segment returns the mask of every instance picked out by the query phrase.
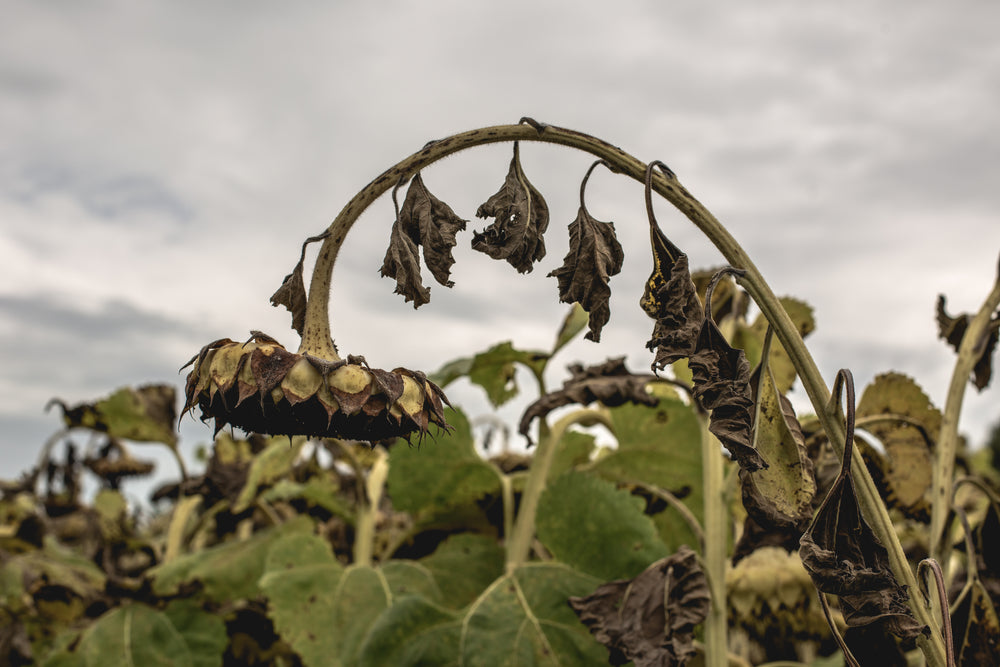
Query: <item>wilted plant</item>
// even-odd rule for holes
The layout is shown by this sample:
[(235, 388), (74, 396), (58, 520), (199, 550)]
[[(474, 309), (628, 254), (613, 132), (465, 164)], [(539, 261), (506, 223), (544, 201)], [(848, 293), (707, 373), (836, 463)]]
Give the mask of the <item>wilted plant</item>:
[[(960, 595), (953, 642), (946, 599), (932, 612), (889, 512), (930, 525), (930, 539), (907, 545), (952, 568), (957, 415), (966, 381), (986, 386), (997, 336), (1000, 278), (978, 315), (951, 318), (939, 304), (941, 335), (959, 350), (959, 363), (943, 416), (905, 375), (880, 375), (856, 404), (850, 372), (838, 374), (833, 398), (801, 339), (813, 328), (809, 307), (793, 299), (778, 299), (736, 241), (659, 160), (646, 163), (595, 137), (523, 118), (519, 124), (478, 129), (431, 142), (363, 187), (323, 233), (305, 240), (297, 263), (270, 301), (288, 308), (302, 343), (295, 354), (257, 330), (243, 343), (226, 338), (207, 344), (189, 363), (184, 410), (251, 432), (293, 437), (240, 441), (218, 437), (206, 473), (159, 492), (176, 500), (162, 544), (140, 552), (157, 554), (157, 567), (108, 569), (141, 605), (96, 608), (94, 586), (81, 587), (100, 619), (53, 649), (54, 660), (71, 661), (98, 650), (102, 636), (137, 622), (170, 627), (183, 641), (273, 664), (293, 657), (307, 664), (589, 664), (684, 665), (698, 652), (711, 667), (757, 658), (811, 660), (830, 638), (817, 630), (815, 607), (801, 586), (811, 576), (835, 640), (852, 665), (851, 633), (870, 632), (896, 651), (916, 643), (929, 665), (975, 664), (1000, 637), (990, 537), (997, 510), (965, 531), (967, 582)], [(577, 216), (569, 225), (569, 251), (553, 276), (560, 301), (573, 304), (551, 351), (522, 351), (505, 342), (479, 355), (455, 360), (435, 373), (371, 368), (360, 355), (341, 357), (333, 341), (328, 309), (332, 270), (343, 241), (362, 211), (391, 189), (395, 217), (380, 272), (415, 309), (430, 301), (421, 266), (442, 286), (451, 286), (452, 249), (468, 223), (428, 190), (421, 171), (450, 154), (487, 143), (514, 143), (505, 182), (475, 213), (493, 222), (472, 235), (472, 248), (527, 274), (544, 256), (550, 209), (521, 164), (519, 145), (529, 140), (577, 148), (598, 158), (583, 175)], [(543, 375), (551, 358), (581, 330), (595, 343), (610, 320), (611, 281), (626, 260), (613, 223), (593, 218), (585, 202), (586, 184), (598, 165), (644, 184), (653, 268), (638, 304), (654, 320), (648, 346), (653, 373), (629, 373), (620, 357), (589, 367), (575, 365), (561, 390), (546, 391)], [(441, 387), (464, 375), (483, 387), (496, 406), (509, 398), (516, 364), (531, 371), (541, 394), (524, 412), (518, 431), (537, 443), (531, 458), (484, 461), (473, 450), (471, 428), (460, 411), (452, 409)], [(654, 217), (653, 192), (675, 205), (716, 245), (731, 266), (692, 276), (686, 255), (670, 241)], [(119, 508), (107, 495), (101, 553), (136, 554)], [(760, 645), (759, 623), (738, 620), (763, 610), (789, 630), (792, 655)], [(96, 406), (63, 409), (68, 423), (112, 433)], [(22, 641), (41, 597), (31, 588), (35, 606), (11, 605), (12, 641)], [(574, 426), (606, 425), (618, 440), (618, 450), (602, 452)], [(800, 421), (785, 394), (798, 377), (817, 414)], [(112, 439), (89, 469), (111, 469), (127, 452)], [(307, 437), (326, 449), (338, 464), (325, 468), (307, 455)], [(762, 570), (793, 583), (770, 594), (761, 593)], [(419, 449), (378, 445), (429, 434), (437, 436)], [(304, 277), (306, 249), (320, 243), (307, 294)], [(763, 547), (781, 547), (787, 558), (747, 558)], [(22, 558), (15, 563), (25, 581), (42, 581)], [(742, 525), (728, 576), (729, 544), (737, 521)], [(215, 628), (211, 642), (191, 632), (198, 623)], [(245, 623), (264, 624), (258, 637), (235, 630)], [(747, 323), (747, 294), (762, 314)], [(549, 424), (553, 410), (580, 405)], [(231, 623), (227, 645), (216, 621)], [(996, 495), (986, 482), (966, 485)], [(246, 542), (226, 541), (235, 530)], [(865, 440), (877, 435), (882, 451)]]

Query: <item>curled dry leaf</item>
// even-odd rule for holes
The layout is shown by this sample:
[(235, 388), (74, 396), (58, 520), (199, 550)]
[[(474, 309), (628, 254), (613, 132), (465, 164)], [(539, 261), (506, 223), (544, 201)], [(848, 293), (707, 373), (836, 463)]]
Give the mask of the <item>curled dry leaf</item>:
[(418, 251), (418, 247), (422, 247), (424, 262), (438, 283), (450, 288), (454, 284), (450, 279), (450, 270), (455, 261), (451, 251), (456, 244), (456, 233), (466, 228), (466, 221), (459, 218), (449, 206), (431, 194), (423, 182), (419, 172), (412, 180), (401, 208), (397, 210), (397, 215), (390, 234), (390, 241), (380, 272), (383, 277), (390, 277), (396, 280), (395, 293), (403, 295), (406, 302), (412, 301), (415, 309), (429, 301), (429, 288), (422, 285)]
[(610, 665), (622, 665), (632, 660), (637, 667), (682, 666), (694, 655), (693, 628), (706, 619), (711, 603), (707, 581), (694, 552), (683, 545), (675, 554), (654, 563), (632, 580), (615, 581), (602, 585), (590, 596), (569, 598), (569, 604), (599, 642), (610, 650)]
[(187, 364), (193, 367), (187, 378), (185, 412), (199, 406), (203, 422), (214, 417), (216, 433), (227, 423), (250, 432), (280, 435), (299, 435), (346, 438), (373, 442), (394, 437), (408, 437), (415, 432), (422, 437), (431, 424), (447, 429), (442, 405), (448, 403), (442, 391), (421, 372), (398, 368), (391, 371), (370, 368), (361, 356), (333, 362), (310, 356), (291, 353), (268, 336), (255, 332), (251, 340), (243, 344), (227, 339), (218, 340), (206, 346)]
[(855, 405), (853, 380), (849, 371), (841, 370), (833, 391), (834, 400), (838, 401), (843, 383), (847, 385), (847, 420), (845, 448), (841, 471), (800, 542), (800, 557), (819, 592), (839, 596), (841, 610), (848, 627), (880, 623), (885, 629), (901, 638), (911, 639), (930, 630), (918, 623), (907, 606), (908, 594), (906, 588), (898, 583), (889, 566), (888, 553), (862, 515), (856, 498), (851, 467), (854, 436)]
[(617, 357), (594, 366), (584, 367), (576, 363), (568, 368), (572, 376), (565, 381), (561, 390), (545, 394), (528, 406), (522, 416), (519, 425), (519, 432), (530, 440), (529, 431), (532, 421), (536, 418), (543, 418), (554, 409), (571, 404), (585, 405), (597, 401), (609, 407), (615, 407), (628, 402), (652, 406), (658, 404), (658, 399), (645, 389), (649, 383), (656, 380), (656, 376), (649, 374), (634, 374), (627, 370), (624, 361), (625, 357)]
[(687, 256), (676, 247), (663, 233), (656, 222), (652, 207), (651, 192), (652, 167), (663, 163), (653, 162), (646, 169), (646, 203), (653, 260), (653, 271), (646, 283), (640, 306), (655, 322), (651, 339), (647, 343), (647, 348), (656, 352), (652, 368), (657, 371), (682, 358), (689, 357), (694, 350), (702, 324), (703, 312), (689, 269)]
[(760, 525), (791, 528), (796, 534), (796, 539), (812, 515), (812, 503), (816, 489), (813, 461), (809, 457), (801, 429), (790, 401), (778, 391), (775, 380), (768, 362), (773, 329), (766, 334), (762, 361), (751, 375), (750, 384), (753, 390), (756, 409), (753, 427), (753, 446), (769, 464), (767, 468), (753, 472), (740, 469), (744, 506)]
[(324, 233), (307, 239), (302, 246), (299, 260), (292, 272), (285, 277), (282, 284), (275, 293), (271, 296), (270, 301), (273, 306), (284, 306), (292, 315), (292, 328), (302, 336), (304, 326), (307, 301), (307, 295), (303, 278), (303, 267), (306, 249), (309, 244), (327, 238), (328, 232)]
[(598, 161), (588, 171), (581, 184), (580, 207), (577, 217), (569, 226), (569, 250), (561, 267), (551, 272), (548, 277), (557, 277), (561, 303), (579, 303), (589, 314), (589, 330), (585, 338), (599, 343), (602, 328), (610, 318), (610, 277), (621, 271), (624, 258), (623, 250), (616, 236), (614, 223), (598, 221), (589, 214), (584, 203), (584, 189), (588, 178), (595, 167), (603, 162)]
[[(1000, 312), (994, 314), (989, 323), (986, 340), (982, 346), (982, 352), (974, 367), (972, 381), (979, 391), (983, 390), (989, 384), (992, 374), (992, 357), (1000, 337)], [(951, 317), (945, 310), (946, 299), (944, 295), (939, 295), (937, 303), (936, 314), (940, 337), (958, 351), (972, 317), (970, 314), (962, 314), (956, 317)]]
[(501, 189), (478, 208), (476, 215), (481, 218), (494, 217), (495, 221), (481, 232), (474, 232), (472, 248), (493, 258), (505, 260), (521, 273), (531, 272), (534, 262), (540, 261), (545, 255), (543, 235), (547, 228), (549, 219), (548, 207), (541, 195), (526, 178), (520, 163), (518, 142), (514, 142), (514, 153), (506, 179)]
[[(751, 441), (752, 414), (754, 403), (751, 395), (749, 365), (742, 350), (731, 347), (711, 317), (711, 307), (713, 282), (709, 285), (706, 295), (704, 317), (694, 350), (688, 362), (694, 382), (693, 394), (703, 408), (711, 411), (709, 430), (716, 436), (742, 468), (750, 472), (768, 467), (766, 461), (754, 448)], [(716, 275), (716, 280), (727, 272), (743, 272), (728, 267)]]

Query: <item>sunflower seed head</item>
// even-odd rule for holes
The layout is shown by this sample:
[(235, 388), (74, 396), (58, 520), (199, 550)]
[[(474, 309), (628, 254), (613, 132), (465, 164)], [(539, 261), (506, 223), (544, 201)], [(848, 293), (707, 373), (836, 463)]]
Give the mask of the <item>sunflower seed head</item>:
[(369, 367), (362, 357), (350, 357), (346, 360), (331, 361), (289, 352), (270, 337), (256, 336), (245, 344), (224, 338), (209, 344), (195, 357), (186, 384), (185, 414), (197, 407), (204, 422), (214, 418), (216, 432), (228, 424), (246, 431), (276, 435), (304, 435), (318, 437), (333, 437), (374, 442), (396, 437), (424, 436), (431, 424), (449, 430), (443, 407), (450, 404), (441, 389), (420, 372), (399, 368), (388, 371)]

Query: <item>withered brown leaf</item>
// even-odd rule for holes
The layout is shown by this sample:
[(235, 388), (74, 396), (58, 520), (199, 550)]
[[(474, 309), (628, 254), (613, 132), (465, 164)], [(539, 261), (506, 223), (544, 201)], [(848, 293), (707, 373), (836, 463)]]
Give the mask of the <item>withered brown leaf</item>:
[(614, 223), (599, 221), (592, 217), (586, 209), (584, 198), (585, 185), (594, 168), (604, 161), (597, 161), (588, 170), (581, 184), (579, 212), (576, 219), (568, 226), (570, 239), (569, 250), (561, 267), (549, 273), (548, 277), (557, 277), (561, 303), (579, 303), (589, 314), (589, 330), (585, 338), (599, 343), (602, 328), (610, 318), (609, 302), (611, 294), (609, 283), (610, 277), (621, 272), (624, 258), (622, 247), (616, 236)]
[[(989, 323), (986, 341), (982, 347), (982, 352), (973, 369), (973, 383), (980, 392), (989, 384), (992, 374), (992, 358), (1000, 336), (1000, 312), (994, 314)], [(946, 299), (944, 295), (939, 295), (937, 300), (936, 315), (939, 331), (939, 336), (958, 351), (972, 317), (970, 314), (962, 314), (956, 317), (951, 317), (945, 310)]]
[(709, 430), (719, 439), (743, 470), (753, 471), (766, 468), (767, 464), (751, 443), (752, 412), (754, 408), (750, 386), (750, 369), (743, 350), (731, 347), (711, 316), (712, 290), (718, 279), (730, 272), (743, 273), (738, 269), (727, 268), (717, 273), (716, 277), (707, 289), (703, 320), (694, 350), (688, 361), (694, 383), (693, 394), (703, 408), (711, 411)]
[(306, 249), (309, 244), (327, 238), (330, 232), (325, 232), (319, 235), (306, 239), (302, 246), (299, 260), (291, 273), (285, 276), (282, 284), (271, 297), (270, 301), (273, 306), (284, 306), (292, 315), (292, 327), (299, 335), (303, 334), (307, 301), (307, 295), (303, 278), (303, 266)]
[(703, 315), (700, 301), (689, 269), (687, 256), (666, 237), (656, 222), (652, 206), (651, 189), (652, 169), (658, 165), (665, 167), (661, 162), (655, 161), (648, 165), (646, 172), (646, 204), (653, 261), (652, 273), (646, 283), (640, 306), (655, 322), (653, 333), (646, 347), (657, 352), (651, 368), (658, 370), (682, 358), (688, 357), (693, 351), (702, 325)]
[(424, 262), (438, 283), (450, 288), (454, 284), (450, 279), (450, 270), (455, 261), (451, 250), (457, 244), (456, 233), (466, 228), (466, 221), (459, 218), (449, 206), (431, 194), (423, 182), (421, 174), (417, 173), (412, 179), (402, 206), (398, 211), (390, 235), (390, 240), (380, 272), (383, 277), (390, 277), (396, 280), (395, 293), (403, 295), (406, 302), (413, 301), (414, 309), (429, 301), (429, 289), (422, 284), (418, 252), (418, 247), (422, 247)]
[(839, 596), (841, 610), (848, 626), (860, 626), (877, 622), (885, 629), (902, 638), (911, 639), (930, 630), (917, 622), (907, 606), (908, 594), (906, 588), (898, 583), (889, 566), (888, 553), (862, 515), (856, 498), (851, 467), (854, 439), (855, 401), (853, 378), (849, 370), (840, 370), (833, 392), (834, 400), (839, 401), (841, 389), (846, 385), (847, 402), (846, 438), (841, 471), (800, 541), (800, 558), (819, 592)]
[(599, 642), (609, 648), (611, 665), (622, 665), (632, 660), (637, 667), (682, 666), (694, 655), (693, 628), (706, 619), (711, 603), (707, 580), (693, 551), (682, 545), (675, 554), (655, 562), (632, 580), (615, 581), (602, 585), (590, 596), (569, 598), (569, 604)]
[(542, 196), (527, 179), (520, 164), (518, 142), (514, 142), (514, 153), (503, 187), (478, 208), (476, 215), (481, 218), (494, 217), (495, 221), (481, 232), (474, 232), (472, 248), (493, 258), (505, 260), (521, 273), (531, 272), (534, 262), (540, 261), (545, 255), (543, 235), (547, 228), (549, 219), (548, 207)]
[(594, 366), (584, 367), (578, 363), (568, 367), (572, 377), (565, 381), (561, 390), (545, 394), (528, 406), (522, 416), (519, 425), (519, 432), (530, 440), (529, 431), (531, 423), (535, 418), (543, 418), (554, 409), (571, 404), (585, 405), (597, 401), (609, 407), (615, 407), (628, 402), (653, 406), (658, 403), (658, 399), (646, 390), (647, 385), (658, 378), (651, 374), (632, 374), (625, 366), (624, 357), (617, 357)]

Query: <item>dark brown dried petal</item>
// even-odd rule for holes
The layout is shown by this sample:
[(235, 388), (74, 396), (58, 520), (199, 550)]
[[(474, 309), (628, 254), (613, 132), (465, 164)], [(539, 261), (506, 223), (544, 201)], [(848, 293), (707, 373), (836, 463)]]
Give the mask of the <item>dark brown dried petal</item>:
[(597, 401), (609, 407), (615, 407), (628, 402), (653, 406), (658, 403), (658, 399), (646, 390), (647, 384), (658, 379), (652, 374), (634, 374), (627, 370), (624, 363), (625, 357), (617, 357), (587, 368), (577, 364), (570, 366), (571, 377), (565, 381), (561, 390), (545, 394), (527, 407), (520, 420), (519, 432), (530, 440), (529, 432), (532, 421), (536, 418), (543, 418), (554, 409), (571, 404), (585, 405)]
[(541, 195), (527, 179), (522, 169), (519, 158), (519, 144), (514, 142), (514, 153), (506, 179), (501, 189), (478, 208), (476, 215), (481, 218), (493, 217), (496, 221), (481, 232), (475, 232), (472, 242), (472, 249), (485, 253), (495, 259), (504, 259), (521, 273), (531, 272), (534, 262), (540, 261), (545, 255), (543, 235), (547, 228), (549, 218), (548, 207)]
[(569, 598), (569, 604), (599, 642), (610, 650), (610, 665), (622, 665), (631, 660), (637, 667), (682, 666), (694, 655), (693, 628), (706, 619), (711, 603), (707, 580), (693, 551), (683, 545), (675, 554), (654, 563), (632, 580), (617, 581), (602, 585), (590, 596)]

